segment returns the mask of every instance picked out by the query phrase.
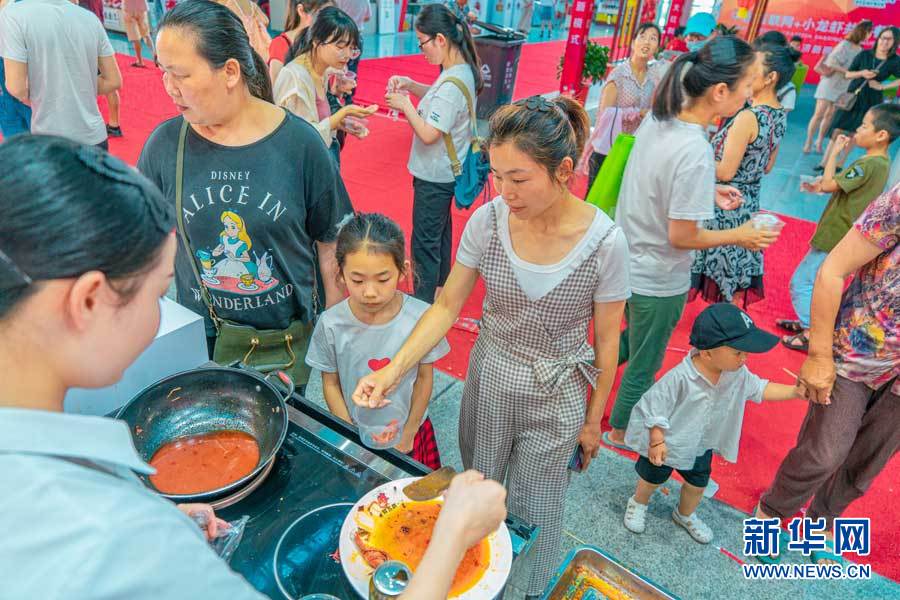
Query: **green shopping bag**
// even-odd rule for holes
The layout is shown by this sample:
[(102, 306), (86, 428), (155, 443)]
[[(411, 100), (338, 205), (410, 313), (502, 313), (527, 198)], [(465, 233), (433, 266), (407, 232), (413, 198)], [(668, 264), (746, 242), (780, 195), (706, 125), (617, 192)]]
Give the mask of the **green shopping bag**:
[(614, 218), (619, 193), (627, 161), (635, 141), (635, 135), (620, 133), (616, 138), (585, 200), (607, 213), (610, 217)]

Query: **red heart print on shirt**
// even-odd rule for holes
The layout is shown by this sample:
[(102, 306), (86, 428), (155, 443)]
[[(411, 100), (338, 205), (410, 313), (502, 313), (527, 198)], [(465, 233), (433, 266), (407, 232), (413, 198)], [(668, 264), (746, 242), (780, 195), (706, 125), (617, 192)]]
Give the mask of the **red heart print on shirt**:
[(372, 371), (376, 371), (390, 364), (391, 360), (388, 358), (384, 358), (380, 359), (369, 359), (367, 364)]

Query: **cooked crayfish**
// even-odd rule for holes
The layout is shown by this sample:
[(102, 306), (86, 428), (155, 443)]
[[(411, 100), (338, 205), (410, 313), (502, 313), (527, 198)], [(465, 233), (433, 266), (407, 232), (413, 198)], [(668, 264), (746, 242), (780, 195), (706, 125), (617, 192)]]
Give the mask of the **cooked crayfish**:
[(359, 549), (361, 554), (364, 559), (372, 568), (376, 568), (389, 559), (386, 553), (372, 547), (365, 542), (360, 534), (360, 530), (357, 530), (354, 536), (354, 541)]

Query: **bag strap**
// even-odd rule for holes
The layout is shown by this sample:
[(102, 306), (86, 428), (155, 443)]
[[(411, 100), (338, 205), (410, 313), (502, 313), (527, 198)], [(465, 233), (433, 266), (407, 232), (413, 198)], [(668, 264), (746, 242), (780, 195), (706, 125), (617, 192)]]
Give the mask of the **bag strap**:
[[(471, 95), (468, 89), (463, 81), (456, 77), (451, 76), (444, 79), (440, 85), (447, 83), (451, 83), (457, 87), (462, 93), (466, 99), (471, 125), (473, 130), (471, 143), (476, 152), (480, 150), (480, 141), (478, 140), (477, 123), (477, 117)], [(454, 177), (459, 177), (462, 173), (462, 166), (453, 143), (452, 136), (448, 133), (442, 133), (442, 137), (451, 163), (451, 167)]]
[(182, 207), (183, 197), (184, 151), (189, 123), (183, 119), (179, 135), (176, 158), (176, 177), (175, 186), (177, 227), (182, 244), (186, 253), (186, 256), (199, 287), (201, 297), (206, 305), (211, 319), (218, 334), (220, 320), (214, 310), (209, 291), (201, 277), (192, 253), (190, 244), (184, 224)]

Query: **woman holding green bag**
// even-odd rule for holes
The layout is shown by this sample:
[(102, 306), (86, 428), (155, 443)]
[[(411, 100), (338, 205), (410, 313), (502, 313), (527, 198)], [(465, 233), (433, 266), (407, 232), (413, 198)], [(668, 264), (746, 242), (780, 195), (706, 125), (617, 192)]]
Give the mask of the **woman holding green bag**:
[(681, 316), (691, 285), (692, 251), (730, 244), (759, 250), (773, 243), (779, 234), (754, 229), (749, 222), (735, 229), (712, 231), (702, 228), (703, 221), (712, 218), (714, 205), (730, 210), (740, 205), (738, 190), (724, 186), (717, 190), (715, 160), (706, 129), (717, 118), (735, 114), (748, 100), (761, 63), (747, 42), (733, 37), (718, 37), (697, 50), (679, 56), (661, 83), (653, 103), (652, 116), (641, 124), (625, 172), (615, 218), (629, 242), (632, 297), (627, 301), (625, 314), (628, 326), (621, 336), (619, 362), (628, 362), (610, 419), (613, 430), (603, 437), (612, 446), (622, 446), (632, 407), (651, 386), (663, 360), (668, 341)]
[(619, 133), (633, 134), (650, 108), (654, 92), (666, 71), (668, 63), (664, 61), (653, 61), (659, 48), (661, 33), (656, 23), (649, 22), (639, 25), (633, 40), (630, 58), (613, 69), (604, 84), (594, 130), (582, 156), (582, 169), (587, 170), (590, 190), (604, 160), (610, 153)]

